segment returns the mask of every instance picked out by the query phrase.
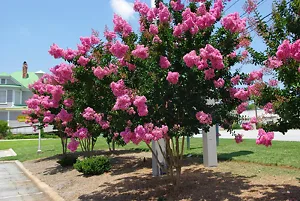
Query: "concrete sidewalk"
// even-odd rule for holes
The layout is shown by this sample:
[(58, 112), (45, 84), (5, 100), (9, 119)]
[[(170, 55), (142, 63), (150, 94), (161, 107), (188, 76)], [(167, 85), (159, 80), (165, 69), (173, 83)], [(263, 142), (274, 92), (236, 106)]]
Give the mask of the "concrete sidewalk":
[(39, 180), (35, 177), (26, 169), (24, 167), (19, 161), (13, 161), (11, 162), (0, 162), (0, 201), (50, 201), (55, 200), (62, 201), (63, 199), (47, 185)]

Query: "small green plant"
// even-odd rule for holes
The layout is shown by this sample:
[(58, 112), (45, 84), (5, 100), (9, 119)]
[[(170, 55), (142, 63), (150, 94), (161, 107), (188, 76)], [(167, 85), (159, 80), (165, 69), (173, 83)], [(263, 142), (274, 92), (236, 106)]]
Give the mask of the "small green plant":
[(232, 129), (241, 129), (241, 128), (240, 124), (236, 123), (235, 121), (232, 125)]
[(64, 157), (57, 161), (57, 163), (59, 163), (62, 167), (66, 167), (73, 166), (77, 161), (77, 156), (71, 155), (65, 155), (67, 156), (62, 156)]
[(85, 175), (99, 175), (105, 173), (103, 172), (108, 172), (111, 168), (110, 159), (104, 156), (94, 156), (92, 157), (86, 158), (82, 160), (78, 160), (77, 158), (77, 162), (74, 164), (74, 168), (78, 171), (81, 172)]
[(0, 139), (5, 138), (7, 135), (9, 131), (9, 127), (7, 122), (2, 120), (0, 120)]

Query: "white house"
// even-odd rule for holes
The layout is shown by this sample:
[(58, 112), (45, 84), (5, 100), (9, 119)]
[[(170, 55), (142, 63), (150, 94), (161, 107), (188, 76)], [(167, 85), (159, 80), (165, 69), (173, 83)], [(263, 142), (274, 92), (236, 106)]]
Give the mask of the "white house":
[(38, 80), (45, 72), (39, 71), (35, 73), (33, 72), (28, 72), (28, 66), (25, 60), (21, 71), (15, 72), (11, 74), (3, 73), (0, 74), (0, 120), (3, 120), (7, 121), (10, 127), (16, 127), (25, 125), (25, 116), (21, 112), (27, 109), (25, 101), (32, 96), (32, 92), (29, 90), (28, 86)]

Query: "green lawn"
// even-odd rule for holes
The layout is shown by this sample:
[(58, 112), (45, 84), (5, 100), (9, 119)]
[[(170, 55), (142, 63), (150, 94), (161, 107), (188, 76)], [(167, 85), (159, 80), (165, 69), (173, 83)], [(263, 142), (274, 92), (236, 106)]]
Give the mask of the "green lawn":
[[(272, 147), (259, 146), (255, 144), (255, 140), (244, 140), (244, 143), (236, 144), (232, 139), (220, 139), (220, 145), (218, 148), (218, 160), (232, 160), (274, 165), (300, 168), (300, 162), (299, 158), (300, 150), (300, 142), (293, 142), (273, 141)], [(0, 160), (18, 160), (23, 161), (53, 156), (61, 153), (61, 145), (59, 139), (42, 140), (42, 153), (38, 154), (36, 153), (37, 149), (37, 140), (8, 141), (0, 141), (0, 150), (12, 148), (17, 154), (18, 156), (2, 158)], [(190, 154), (199, 156), (199, 161), (202, 161), (202, 138), (191, 138), (191, 150), (185, 150), (185, 154)], [(107, 150), (107, 146), (103, 138), (99, 138), (95, 146), (95, 150)], [(143, 143), (141, 145), (137, 146), (133, 144), (127, 144), (124, 148), (120, 147), (120, 149), (138, 149), (147, 150), (147, 146)]]

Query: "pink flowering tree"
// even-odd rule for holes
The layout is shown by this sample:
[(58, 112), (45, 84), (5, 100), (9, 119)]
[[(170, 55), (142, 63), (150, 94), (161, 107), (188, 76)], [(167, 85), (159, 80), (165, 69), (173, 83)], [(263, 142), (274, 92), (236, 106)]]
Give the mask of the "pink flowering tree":
[[(249, 42), (249, 37), (244, 33), (246, 26), (246, 19), (241, 19), (238, 13), (234, 13), (222, 16), (224, 6), (222, 0), (217, 0), (213, 3), (205, 2), (199, 5), (196, 1), (190, 1), (186, 4), (179, 0), (172, 0), (169, 4), (165, 4), (161, 1), (156, 1), (156, 8), (151, 8), (137, 0), (134, 4), (134, 8), (140, 15), (140, 34), (134, 33), (128, 23), (119, 16), (115, 15), (113, 20), (114, 28), (110, 42), (110, 51), (119, 61), (119, 80), (110, 84), (111, 89), (115, 97), (114, 111), (128, 115), (128, 119), (122, 119), (127, 124), (125, 129), (120, 134), (126, 143), (132, 142), (136, 144), (145, 142), (151, 150), (149, 143), (153, 140), (157, 141), (164, 138), (166, 145), (166, 152), (164, 156), (168, 166), (160, 165), (171, 177), (174, 184), (178, 186), (181, 170), (185, 138), (199, 133), (199, 129), (208, 130), (210, 126), (217, 123), (230, 130), (233, 122), (238, 120), (239, 116), (235, 111), (239, 105), (248, 100), (250, 95), (246, 89), (238, 88), (237, 85), (241, 84), (249, 77), (230, 68), (246, 57), (241, 48), (245, 45), (245, 39)], [(215, 26), (218, 22), (222, 26)], [(118, 34), (120, 40), (116, 39)]]
[(73, 117), (72, 121), (67, 124), (65, 131), (71, 138), (68, 148), (73, 152), (80, 146), (83, 151), (92, 151), (97, 140), (101, 134), (107, 140), (108, 144), (116, 142), (120, 145), (125, 145), (119, 133), (125, 127), (125, 123), (119, 120), (125, 118), (112, 108), (115, 102), (115, 97), (111, 89), (110, 84), (114, 81), (118, 80), (117, 75), (118, 72), (117, 59), (109, 52), (111, 36), (106, 30), (105, 34), (108, 38), (108, 42), (104, 44), (98, 37), (95, 32), (89, 37), (80, 37), (81, 44), (79, 44), (77, 50), (67, 49), (65, 50), (54, 44), (50, 47), (49, 53), (55, 58), (62, 58), (67, 62), (66, 66), (73, 66), (72, 69), (64, 69), (60, 75), (61, 78), (67, 75), (69, 79), (61, 84), (69, 97), (73, 100), (73, 110), (72, 108)]
[[(40, 78), (40, 79), (30, 86), (30, 88), (34, 94), (31, 98), (26, 101), (27, 107), (28, 105), (28, 110), (23, 113), (28, 114), (29, 119), (26, 121), (36, 129), (41, 129), (51, 125), (56, 129), (61, 140), (63, 154), (66, 154), (67, 150), (68, 135), (64, 131), (68, 122), (72, 121), (73, 116), (72, 113), (66, 112), (71, 110), (73, 101), (65, 98), (65, 92), (60, 84), (60, 82), (55, 75), (46, 74)], [(51, 69), (51, 71), (57, 70), (63, 66), (58, 65)], [(71, 68), (71, 65), (66, 67)]]
[(299, 2), (295, 1), (274, 1), (274, 8), (270, 19), (272, 23), (269, 25), (256, 11), (254, 15), (255, 22), (253, 25), (258, 34), (261, 36), (267, 46), (266, 52), (258, 52), (253, 49), (249, 49), (253, 58), (253, 63), (262, 65), (264, 72), (272, 76), (268, 81), (264, 82), (260, 95), (255, 98), (257, 104), (263, 107), (266, 113), (275, 113), (279, 115), (278, 121), (271, 124), (263, 125), (263, 128), (268, 131), (279, 131), (283, 133), (290, 129), (299, 129), (300, 121), (299, 111), (300, 111), (299, 93), (300, 79), (300, 37)]

